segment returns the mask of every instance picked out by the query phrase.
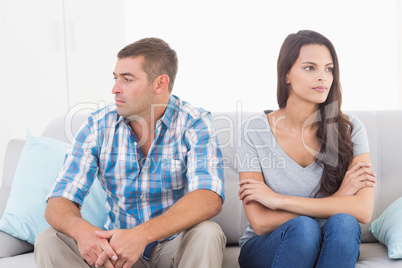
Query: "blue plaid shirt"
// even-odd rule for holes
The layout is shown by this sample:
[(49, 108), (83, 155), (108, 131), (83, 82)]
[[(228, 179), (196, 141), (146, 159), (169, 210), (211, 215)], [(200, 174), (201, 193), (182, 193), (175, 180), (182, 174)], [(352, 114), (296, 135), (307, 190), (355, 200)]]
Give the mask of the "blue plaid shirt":
[(110, 105), (92, 114), (80, 130), (73, 144), (67, 153), (64, 165), (48, 198), (59, 196), (67, 198), (81, 206), (95, 178), (98, 177), (106, 194), (108, 216), (104, 226), (107, 230), (132, 228), (150, 219), (162, 214), (187, 193), (199, 189), (207, 189), (215, 192), (224, 199), (224, 185), (222, 165), (222, 156), (217, 141), (215, 128), (210, 113), (200, 108), (196, 108), (174, 96), (170, 96), (169, 102), (162, 118), (157, 121), (154, 141), (146, 157), (142, 153), (139, 142), (128, 125), (128, 121), (117, 113), (115, 105)]

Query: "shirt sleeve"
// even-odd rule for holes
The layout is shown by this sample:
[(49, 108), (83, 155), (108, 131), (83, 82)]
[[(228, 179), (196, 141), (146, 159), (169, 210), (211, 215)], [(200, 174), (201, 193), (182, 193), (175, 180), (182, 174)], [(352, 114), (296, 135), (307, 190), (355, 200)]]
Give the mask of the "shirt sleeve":
[(94, 129), (93, 117), (89, 117), (86, 123), (82, 126), (77, 135), (74, 142), (68, 150), (65, 159), (64, 166), (57, 176), (56, 181), (48, 196), (48, 199), (54, 197), (64, 197), (76, 203), (81, 207), (85, 196), (87, 195), (97, 173), (98, 169), (98, 161), (96, 141), (96, 133)]
[(353, 129), (351, 137), (351, 139), (353, 143), (353, 155), (354, 157), (361, 154), (368, 153), (370, 152), (369, 149), (368, 137), (367, 136), (366, 130), (363, 124), (357, 117), (352, 115), (348, 115), (349, 119), (353, 125)]
[(188, 188), (189, 192), (199, 189), (205, 189), (214, 191), (224, 200), (224, 183), (222, 154), (218, 142), (216, 130), (209, 112), (194, 122), (190, 128), (186, 131), (185, 136), (188, 142), (190, 149), (187, 154), (187, 170), (186, 175), (188, 182)]

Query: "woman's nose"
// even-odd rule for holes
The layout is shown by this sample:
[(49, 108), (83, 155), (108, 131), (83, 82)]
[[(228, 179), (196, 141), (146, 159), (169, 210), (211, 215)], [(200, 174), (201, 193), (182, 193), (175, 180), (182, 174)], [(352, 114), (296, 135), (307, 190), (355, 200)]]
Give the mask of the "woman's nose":
[(317, 77), (318, 81), (326, 81), (327, 79), (327, 75), (325, 71), (321, 71), (320, 73), (319, 71)]

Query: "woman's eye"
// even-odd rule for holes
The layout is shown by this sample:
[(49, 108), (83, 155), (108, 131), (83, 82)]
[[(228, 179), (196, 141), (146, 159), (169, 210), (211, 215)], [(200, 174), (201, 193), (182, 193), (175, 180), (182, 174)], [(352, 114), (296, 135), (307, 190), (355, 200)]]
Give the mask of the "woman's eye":
[(308, 66), (304, 68), (305, 70), (310, 71), (314, 70), (314, 67), (310, 66)]
[(333, 70), (333, 68), (331, 67), (327, 68), (326, 69), (327, 72), (332, 72)]

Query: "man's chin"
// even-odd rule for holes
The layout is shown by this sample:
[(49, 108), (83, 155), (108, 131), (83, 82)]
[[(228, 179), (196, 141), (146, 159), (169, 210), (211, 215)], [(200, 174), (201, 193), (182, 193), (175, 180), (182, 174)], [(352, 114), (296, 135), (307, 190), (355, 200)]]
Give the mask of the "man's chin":
[(123, 117), (127, 120), (130, 121), (141, 121), (144, 119), (140, 116), (135, 114), (122, 111), (121, 111), (118, 109), (117, 111), (118, 115)]
[(130, 114), (126, 112), (121, 109), (117, 108), (117, 113), (118, 115), (123, 117), (126, 118), (130, 116)]

